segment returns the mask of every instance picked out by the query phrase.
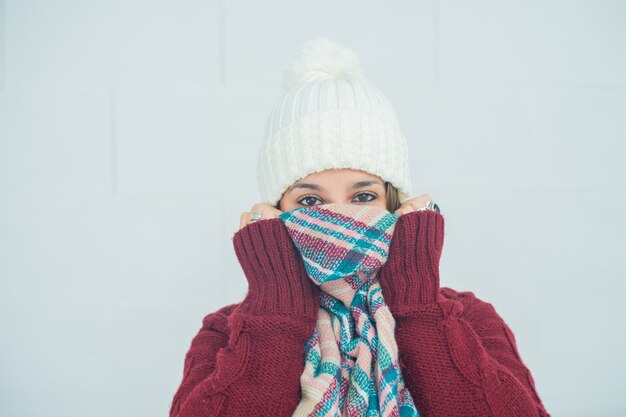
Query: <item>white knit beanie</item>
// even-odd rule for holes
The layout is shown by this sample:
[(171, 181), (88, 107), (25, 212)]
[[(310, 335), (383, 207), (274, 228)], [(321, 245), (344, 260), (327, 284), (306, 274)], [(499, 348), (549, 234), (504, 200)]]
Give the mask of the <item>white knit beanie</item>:
[(293, 58), (284, 71), (283, 86), (287, 92), (275, 105), (267, 122), (264, 140), (258, 156), (257, 175), (261, 198), (266, 204), (276, 205), (285, 190), (296, 181), (314, 172), (335, 168), (349, 168), (365, 171), (391, 183), (398, 188), (401, 204), (410, 198), (411, 190), (407, 140), (400, 130), (396, 114), (391, 104), (377, 87), (372, 84), (361, 72), (359, 58), (353, 51), (323, 37), (318, 37), (304, 42), (297, 57)]

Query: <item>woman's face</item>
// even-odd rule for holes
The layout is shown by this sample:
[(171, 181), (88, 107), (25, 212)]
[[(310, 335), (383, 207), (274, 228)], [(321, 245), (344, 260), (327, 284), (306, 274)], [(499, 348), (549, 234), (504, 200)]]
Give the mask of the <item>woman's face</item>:
[(386, 199), (384, 182), (379, 177), (360, 170), (343, 168), (341, 169), (329, 169), (313, 173), (295, 182), (284, 192), (280, 200), (280, 209), (284, 212), (297, 208), (323, 204), (336, 203), (368, 205), (386, 208)]

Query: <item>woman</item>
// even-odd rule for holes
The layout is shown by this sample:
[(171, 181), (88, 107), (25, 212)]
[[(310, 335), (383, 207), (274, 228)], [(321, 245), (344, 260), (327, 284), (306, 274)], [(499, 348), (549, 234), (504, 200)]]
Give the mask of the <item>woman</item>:
[(240, 229), (232, 236), (235, 251), (250, 287), (245, 299), (207, 315), (185, 358), (183, 378), (170, 407), (170, 417), (209, 416), (295, 416), (340, 415), (449, 417), (458, 416), (549, 416), (537, 394), (531, 374), (522, 361), (513, 334), (491, 305), (469, 293), (439, 286), (439, 265), (444, 233), (444, 218), (427, 193), (411, 198), (407, 145), (390, 102), (361, 74), (356, 54), (324, 38), (308, 41), (285, 73), (287, 93), (273, 109), (259, 157), (258, 176), (262, 200), (240, 216)]

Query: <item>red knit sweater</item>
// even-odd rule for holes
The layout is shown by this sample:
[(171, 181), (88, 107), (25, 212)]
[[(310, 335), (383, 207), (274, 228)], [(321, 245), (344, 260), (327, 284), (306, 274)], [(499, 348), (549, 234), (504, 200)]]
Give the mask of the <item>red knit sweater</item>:
[[(490, 303), (482, 301), (469, 291), (459, 292), (439, 285), (439, 263), (444, 237), (444, 217), (433, 211), (416, 211), (400, 216), (396, 225), (387, 261), (379, 275), (384, 298), (396, 321), (396, 337), (403, 376), (421, 417), (535, 417), (550, 417), (535, 389), (533, 378), (521, 358), (512, 332)], [(186, 355), (182, 380), (171, 404), (170, 417), (207, 417), (211, 416), (280, 417), (291, 416), (300, 399), (300, 377), (304, 368), (304, 346), (313, 333), (319, 306), (319, 290), (306, 274), (303, 262), (281, 219), (266, 219), (249, 224), (233, 235), (234, 248), (249, 285), (248, 293), (240, 303), (228, 305), (206, 316)]]

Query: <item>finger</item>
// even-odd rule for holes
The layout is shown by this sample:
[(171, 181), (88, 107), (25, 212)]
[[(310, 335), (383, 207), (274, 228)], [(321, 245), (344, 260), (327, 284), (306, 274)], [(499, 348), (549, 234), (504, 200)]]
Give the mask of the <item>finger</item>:
[[(248, 224), (268, 218), (267, 217), (267, 206), (260, 203), (258, 203), (253, 205), (248, 213), (248, 216), (246, 220), (246, 224)], [(261, 212), (261, 216), (255, 215), (256, 219), (252, 221), (251, 217), (257, 212)]]
[(250, 212), (243, 212), (240, 217), (240, 225), (239, 227), (240, 229), (247, 225), (250, 221), (249, 222), (250, 216)]
[[(269, 219), (276, 218), (283, 212), (275, 207), (266, 203), (256, 203), (251, 207), (250, 211), (246, 212), (242, 212), (240, 216), (240, 222), (239, 229), (240, 229), (253, 222), (263, 220)], [(261, 216), (260, 219), (254, 220), (249, 220), (253, 212), (261, 212)]]
[(404, 202), (398, 210), (400, 210), (401, 214), (405, 214), (427, 206), (428, 202), (433, 198), (429, 194), (425, 193)]
[(416, 209), (422, 208), (427, 206), (428, 202), (433, 199), (432, 198), (429, 194), (425, 193), (421, 195), (414, 201), (413, 207)]
[(411, 201), (410, 206), (410, 211), (416, 211), (416, 210), (425, 206), (426, 206), (426, 201), (424, 201), (421, 199), (417, 200)]
[(260, 211), (262, 214), (261, 219), (277, 218), (282, 212), (275, 207), (266, 203), (257, 203), (252, 206), (250, 211), (251, 213), (255, 211)]
[(282, 213), (284, 213), (280, 210), (279, 210), (272, 206), (268, 206), (266, 210), (264, 212), (264, 218), (265, 216), (268, 218), (278, 218), (278, 216)]

